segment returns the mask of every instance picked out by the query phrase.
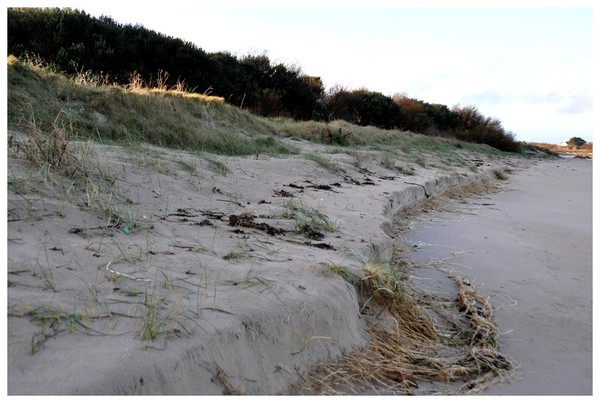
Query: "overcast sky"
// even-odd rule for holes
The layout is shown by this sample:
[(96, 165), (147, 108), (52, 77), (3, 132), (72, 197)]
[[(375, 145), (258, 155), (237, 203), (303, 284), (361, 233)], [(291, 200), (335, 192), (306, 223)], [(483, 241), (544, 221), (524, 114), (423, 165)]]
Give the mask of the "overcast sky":
[(120, 23), (141, 25), (164, 34), (190, 41), (207, 52), (228, 51), (240, 56), (250, 53), (266, 53), (271, 60), (299, 66), (305, 74), (320, 76), (327, 88), (338, 85), (351, 89), (365, 88), (389, 95), (400, 93), (431, 103), (466, 106), (475, 104), (483, 115), (500, 119), (505, 129), (514, 132), (518, 140), (556, 143), (577, 136), (592, 142), (593, 57), (592, 52), (593, 1), (556, 2), (525, 0), (496, 2), (497, 7), (475, 8), (472, 2), (434, 1), (304, 1), (300, 3), (276, 1), (206, 1), (198, 2), (174, 0), (166, 2), (128, 2), (108, 1), (73, 1), (35, 2), (39, 4), (77, 8), (94, 16), (107, 15)]

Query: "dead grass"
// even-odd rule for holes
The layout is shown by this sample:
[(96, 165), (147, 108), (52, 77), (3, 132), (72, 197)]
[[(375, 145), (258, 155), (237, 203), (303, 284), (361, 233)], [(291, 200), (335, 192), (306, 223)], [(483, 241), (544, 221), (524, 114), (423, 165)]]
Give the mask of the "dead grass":
[(45, 167), (62, 175), (70, 177), (83, 173), (81, 163), (75, 155), (73, 149), (70, 145), (70, 132), (59, 125), (58, 121), (62, 111), (61, 111), (52, 124), (52, 133), (44, 133), (37, 125), (33, 113), (27, 125), (29, 136), (23, 140), (17, 139), (11, 134), (8, 139), (8, 148), (17, 156), (23, 158), (32, 164), (37, 167)]
[[(476, 292), (465, 279), (450, 274), (457, 288), (456, 299), (444, 299), (416, 290), (406, 290), (399, 277), (401, 272), (387, 274), (371, 267), (366, 269), (366, 275), (361, 282), (362, 297), (366, 299), (375, 318), (369, 330), (373, 337), (369, 348), (345, 355), (340, 362), (320, 365), (308, 377), (310, 381), (299, 393), (338, 394), (359, 395), (375, 391), (385, 394), (476, 394), (509, 376), (514, 365), (499, 351), (498, 332), (493, 322), (493, 310), (487, 299)], [(419, 389), (419, 382), (434, 385), (432, 390)]]

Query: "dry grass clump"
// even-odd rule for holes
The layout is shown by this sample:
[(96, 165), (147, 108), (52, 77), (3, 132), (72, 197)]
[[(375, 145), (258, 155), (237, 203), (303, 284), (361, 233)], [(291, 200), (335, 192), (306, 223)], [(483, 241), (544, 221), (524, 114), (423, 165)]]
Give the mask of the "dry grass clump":
[(58, 121), (60, 113), (54, 121), (52, 125), (52, 133), (44, 133), (36, 124), (34, 117), (27, 124), (25, 130), (27, 134), (26, 139), (18, 139), (13, 135), (9, 136), (8, 143), (9, 150), (19, 157), (21, 157), (38, 167), (45, 167), (69, 178), (82, 173), (82, 164), (75, 155), (73, 149), (70, 145), (70, 132), (59, 126)]
[[(380, 312), (387, 311), (391, 316), (392, 320), (397, 319), (403, 320), (394, 322), (396, 330), (401, 326), (410, 332), (421, 335), (429, 339), (437, 339), (438, 337), (430, 318), (425, 315), (415, 306), (414, 302), (407, 293), (399, 272), (395, 272), (392, 270), (385, 271), (383, 266), (367, 263), (364, 269), (366, 276), (361, 279), (359, 286), (361, 294), (365, 296), (366, 300), (363, 304), (362, 311), (366, 309), (375, 309), (379, 308)], [(373, 308), (368, 305), (372, 302), (375, 303)]]
[(495, 171), (494, 173), (495, 179), (492, 179), (479, 182), (475, 182), (465, 186), (450, 189), (441, 196), (453, 199), (466, 199), (474, 196), (498, 191), (497, 184), (497, 180), (507, 180), (508, 176), (502, 171)]
[[(417, 290), (405, 288), (398, 273), (384, 272), (378, 267), (368, 266), (361, 284), (361, 290), (367, 301), (363, 307), (370, 303), (375, 316), (370, 329), (373, 338), (369, 348), (346, 355), (337, 363), (320, 365), (309, 377), (311, 382), (308, 393), (335, 394), (475, 394), (508, 376), (514, 365), (498, 350), (498, 331), (493, 322), (493, 310), (488, 301), (474, 290), (468, 282), (456, 276), (451, 276), (457, 288), (456, 299), (445, 299)], [(423, 388), (419, 384), (429, 385), (429, 390)]]
[(198, 100), (207, 103), (211, 102), (220, 103), (224, 103), (224, 97), (212, 96), (208, 94), (203, 94), (197, 93), (190, 89), (188, 87), (184, 80), (177, 80), (176, 84), (170, 87), (166, 84), (169, 78), (169, 74), (163, 70), (159, 70), (156, 79), (151, 83), (145, 83), (142, 77), (139, 73), (134, 73), (130, 75), (128, 84), (123, 87), (128, 91), (140, 94), (151, 94), (169, 97), (178, 97)]

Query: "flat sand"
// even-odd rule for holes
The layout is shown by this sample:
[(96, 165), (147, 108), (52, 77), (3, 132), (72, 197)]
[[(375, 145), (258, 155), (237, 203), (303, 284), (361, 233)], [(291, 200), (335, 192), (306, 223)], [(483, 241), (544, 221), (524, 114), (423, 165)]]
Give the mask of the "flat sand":
[[(92, 164), (93, 180), (84, 186), (30, 167), (17, 155), (8, 154), (7, 241), (7, 390), (9, 395), (162, 395), (283, 394), (317, 363), (335, 361), (344, 354), (367, 346), (370, 341), (355, 289), (331, 269), (339, 265), (360, 276), (366, 263), (389, 264), (395, 244), (393, 221), (403, 209), (446, 190), (495, 177), (497, 172), (526, 165), (522, 159), (463, 155), (459, 164), (428, 154), (426, 167), (415, 163), (406, 154), (403, 170), (383, 163), (381, 153), (361, 151), (351, 155), (303, 141), (284, 139), (302, 151), (294, 156), (209, 157), (145, 146), (136, 149), (102, 145), (77, 144)], [(473, 218), (493, 220), (483, 226), (473, 222), (463, 230), (435, 222), (439, 230), (414, 234), (416, 242), (436, 243), (444, 230), (459, 244), (441, 249), (424, 247), (420, 251), (463, 251), (459, 267), (499, 306), (497, 318), (508, 355), (518, 357), (524, 381), (496, 387), (491, 393), (591, 393), (591, 161), (560, 160), (541, 163), (509, 177), (507, 185), (518, 190), (498, 193), (493, 206), (483, 206)], [(335, 228), (312, 232), (302, 225), (302, 213), (314, 218), (327, 217)], [(320, 164), (305, 157), (309, 154), (322, 156), (329, 164)], [(513, 206), (503, 211), (501, 203)]]
[(420, 216), (413, 225), (413, 230), (404, 236), (402, 243), (414, 246), (407, 257), (423, 265), (413, 273), (424, 285), (440, 292), (447, 288), (444, 279), (434, 273), (432, 267), (440, 264), (446, 268), (469, 279), (479, 293), (488, 296), (495, 309), (495, 319), (501, 338), (502, 351), (519, 366), (512, 381), (493, 386), (483, 393), (490, 395), (592, 395), (592, 161), (570, 158), (535, 163), (527, 169), (514, 171), (499, 192), (453, 202), (452, 212), (441, 212)]

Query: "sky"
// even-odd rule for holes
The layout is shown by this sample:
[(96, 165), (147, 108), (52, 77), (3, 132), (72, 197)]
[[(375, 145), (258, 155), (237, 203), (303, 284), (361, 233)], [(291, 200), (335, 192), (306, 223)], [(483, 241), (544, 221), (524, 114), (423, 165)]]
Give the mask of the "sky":
[[(321, 77), (327, 89), (338, 86), (352, 90), (362, 88), (392, 96), (399, 93), (430, 103), (476, 107), (485, 116), (499, 119), (506, 130), (513, 132), (519, 141), (558, 143), (576, 136), (592, 143), (593, 55), (593, 1), (485, 1), (486, 7), (475, 7), (476, 3), (464, 1), (366, 1), (306, 0), (300, 3), (276, 1), (204, 1), (200, 2), (173, 0), (166, 2), (80, 1), (35, 2), (35, 6), (41, 5), (77, 8), (93, 16), (107, 15), (122, 24), (141, 24), (146, 28), (189, 41), (208, 52), (227, 51), (239, 56), (250, 54), (267, 54), (272, 61), (300, 67), (304, 74)], [(29, 3), (9, 2), (11, 6)]]

